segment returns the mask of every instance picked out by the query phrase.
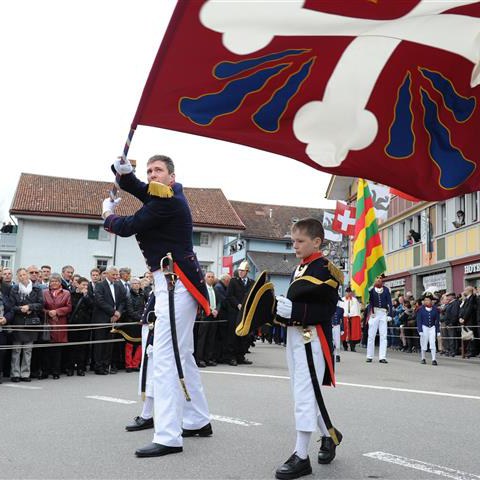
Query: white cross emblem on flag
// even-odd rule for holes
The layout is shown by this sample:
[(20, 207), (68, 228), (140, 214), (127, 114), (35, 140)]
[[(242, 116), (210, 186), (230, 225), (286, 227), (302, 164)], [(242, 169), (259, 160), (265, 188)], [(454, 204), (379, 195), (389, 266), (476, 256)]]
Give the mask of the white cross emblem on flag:
[(356, 212), (355, 207), (349, 206), (341, 202), (337, 202), (334, 220), (332, 225), (332, 229), (345, 235), (354, 235), (356, 218), (355, 220)]

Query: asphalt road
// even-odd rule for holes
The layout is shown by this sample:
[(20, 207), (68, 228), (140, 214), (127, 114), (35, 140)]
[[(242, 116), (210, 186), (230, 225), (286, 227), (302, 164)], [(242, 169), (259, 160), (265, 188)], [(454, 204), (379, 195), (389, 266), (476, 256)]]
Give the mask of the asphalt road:
[[(210, 408), (214, 433), (213, 437), (185, 439), (183, 453), (165, 457), (140, 459), (134, 456), (135, 449), (152, 441), (152, 430), (126, 433), (123, 426), (141, 411), (141, 402), (136, 395), (137, 374), (122, 373), (105, 377), (88, 373), (86, 377), (74, 377), (15, 384), (5, 381), (0, 387), (0, 478), (83, 479), (103, 478), (135, 479), (273, 479), (275, 468), (288, 458), (294, 446), (295, 436), (290, 389), (284, 347), (258, 344), (250, 356), (254, 365), (234, 367), (223, 365), (201, 370)], [(445, 477), (461, 480), (480, 479), (480, 360), (439, 359), (439, 366), (420, 365), (417, 354), (390, 353), (388, 365), (365, 363), (365, 349), (356, 353), (342, 351), (342, 361), (337, 366), (337, 388), (324, 388), (324, 396), (333, 422), (345, 436), (333, 463), (326, 466), (315, 463), (319, 443), (312, 441), (310, 451), (314, 475), (305, 478), (360, 479), (412, 479)], [(111, 397), (103, 399), (88, 397)]]

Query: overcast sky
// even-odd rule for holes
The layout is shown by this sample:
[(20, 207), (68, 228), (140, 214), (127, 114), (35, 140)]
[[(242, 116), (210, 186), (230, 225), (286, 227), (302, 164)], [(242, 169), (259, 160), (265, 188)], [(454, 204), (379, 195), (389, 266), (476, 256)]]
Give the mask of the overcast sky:
[[(109, 165), (121, 152), (151, 66), (176, 3), (172, 0), (20, 0), (3, 3), (0, 36), (0, 54), (2, 75), (0, 82), (0, 144), (2, 159), (0, 205), (0, 219), (6, 219), (20, 172), (108, 181), (112, 178)], [(138, 175), (144, 178), (145, 160), (154, 153), (168, 154), (176, 161), (177, 180), (189, 187), (220, 187), (229, 199), (268, 203), (318, 207), (332, 206), (324, 197), (330, 175), (319, 172), (294, 160), (234, 144), (161, 129), (140, 126), (136, 131), (128, 157), (138, 159)]]

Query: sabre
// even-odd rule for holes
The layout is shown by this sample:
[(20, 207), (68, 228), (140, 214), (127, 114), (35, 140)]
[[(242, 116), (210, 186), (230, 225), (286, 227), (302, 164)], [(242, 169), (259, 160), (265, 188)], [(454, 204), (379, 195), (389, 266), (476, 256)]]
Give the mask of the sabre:
[(173, 258), (171, 253), (167, 253), (167, 255), (161, 259), (160, 265), (161, 265), (167, 284), (169, 304), (169, 313), (170, 323), (172, 342), (172, 346), (179, 380), (185, 396), (186, 401), (191, 401), (185, 382), (179, 351), (176, 328), (175, 315), (174, 294), (175, 284), (178, 277), (174, 272), (174, 267)]

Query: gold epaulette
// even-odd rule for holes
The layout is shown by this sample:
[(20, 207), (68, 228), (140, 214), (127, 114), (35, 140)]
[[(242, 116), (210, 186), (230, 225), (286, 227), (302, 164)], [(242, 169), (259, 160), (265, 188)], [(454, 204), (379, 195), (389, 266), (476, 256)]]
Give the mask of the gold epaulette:
[(171, 187), (158, 182), (152, 181), (149, 183), (148, 190), (148, 194), (162, 198), (169, 198), (173, 197), (173, 190)]
[(340, 285), (343, 285), (344, 279), (344, 275), (338, 267), (334, 265), (331, 261), (328, 261), (328, 269), (331, 275), (338, 281)]

